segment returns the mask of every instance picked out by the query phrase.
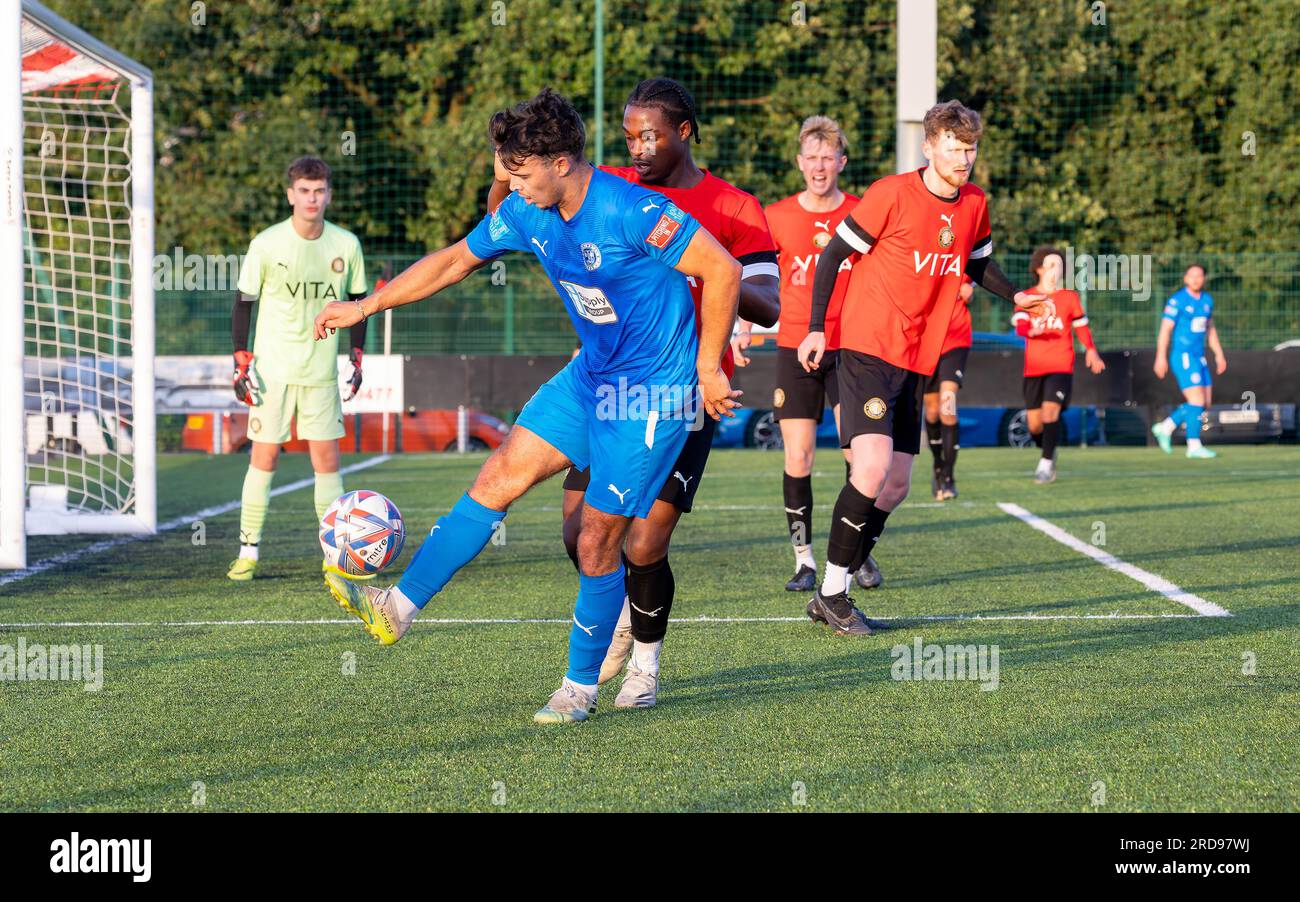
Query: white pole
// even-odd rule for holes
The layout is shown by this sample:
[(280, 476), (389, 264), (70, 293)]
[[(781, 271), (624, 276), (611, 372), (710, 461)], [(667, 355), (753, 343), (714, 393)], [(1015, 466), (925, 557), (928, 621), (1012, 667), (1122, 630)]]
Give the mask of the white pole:
[(467, 451), (468, 441), (468, 423), (467, 408), (463, 405), (458, 405), (457, 412), (457, 450), (461, 455)]
[(926, 165), (921, 149), (924, 133), (922, 122), (925, 112), (937, 103), (936, 71), (937, 59), (937, 17), (936, 0), (897, 0), (897, 61), (896, 65), (897, 87), (896, 166), (899, 173)]
[(25, 486), (26, 482), (24, 383), (23, 377), (24, 339), (24, 277), (22, 231), (23, 207), (21, 52), (22, 17), (20, 0), (0, 0), (0, 167), (4, 171), (0, 191), (0, 291), (0, 568), (20, 569), (26, 566)]
[(132, 345), (134, 453), (135, 515), (142, 528), (149, 533), (156, 532), (156, 459), (154, 358), (155, 346), (155, 318), (153, 276), (154, 236), (154, 166), (153, 93), (151, 80), (132, 78), (131, 102), (132, 232)]
[[(392, 320), (392, 309), (386, 309), (384, 313), (384, 326), (383, 353), (386, 357), (391, 354)], [(385, 410), (383, 417), (382, 440), (382, 453), (389, 453), (390, 412)]]

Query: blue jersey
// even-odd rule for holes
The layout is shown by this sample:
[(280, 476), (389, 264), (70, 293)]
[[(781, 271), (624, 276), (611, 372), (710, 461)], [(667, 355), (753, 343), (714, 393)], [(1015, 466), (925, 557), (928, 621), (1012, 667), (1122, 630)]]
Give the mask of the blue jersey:
[(533, 252), (564, 302), (582, 344), (578, 373), (594, 392), (602, 384), (617, 384), (621, 376), (630, 384), (680, 386), (696, 384), (697, 340), (694, 308), (686, 276), (673, 269), (700, 224), (659, 193), (596, 170), (580, 209), (566, 222), (556, 208), (544, 209), (529, 204), (517, 193), (513, 193), (466, 238), (472, 255), (488, 261), (510, 250)]
[(1199, 298), (1193, 297), (1187, 288), (1183, 287), (1168, 299), (1164, 309), (1163, 318), (1174, 323), (1170, 355), (1186, 353), (1197, 359), (1204, 354), (1206, 337), (1214, 302), (1209, 292), (1203, 290)]

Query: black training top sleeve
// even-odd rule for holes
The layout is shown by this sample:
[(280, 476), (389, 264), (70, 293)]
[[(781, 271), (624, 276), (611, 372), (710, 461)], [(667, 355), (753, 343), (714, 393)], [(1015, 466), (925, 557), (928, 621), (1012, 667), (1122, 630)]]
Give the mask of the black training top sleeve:
[[(368, 317), (350, 327), (350, 348), (360, 348), (364, 350), (364, 345), (367, 331)], [(349, 294), (349, 300), (354, 301), (360, 300), (368, 295), (362, 294)]]
[(234, 305), (232, 311), (232, 339), (235, 352), (248, 349), (252, 317), (253, 303), (256, 299), (236, 290)]
[(841, 265), (855, 251), (837, 231), (818, 257), (812, 295), (809, 331), (825, 332), (825, 319)]
[(1017, 290), (990, 256), (986, 256), (976, 259), (969, 260), (965, 271), (975, 282), (994, 294), (1008, 301), (1013, 301)]

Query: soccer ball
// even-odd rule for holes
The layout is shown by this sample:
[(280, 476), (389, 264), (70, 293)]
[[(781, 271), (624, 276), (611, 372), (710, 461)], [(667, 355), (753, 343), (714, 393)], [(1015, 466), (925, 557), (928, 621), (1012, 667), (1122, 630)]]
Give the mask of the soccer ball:
[(399, 510), (386, 496), (370, 490), (356, 490), (342, 495), (331, 504), (321, 521), (319, 537), (327, 564), (348, 575), (365, 576), (376, 574), (392, 564), (400, 555), (405, 539), (404, 525)]

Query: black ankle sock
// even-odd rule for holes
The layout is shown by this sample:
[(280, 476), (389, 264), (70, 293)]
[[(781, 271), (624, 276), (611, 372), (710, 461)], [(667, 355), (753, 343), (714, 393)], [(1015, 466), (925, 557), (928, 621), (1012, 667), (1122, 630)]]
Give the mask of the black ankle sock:
[(932, 422), (926, 421), (925, 425), (930, 449), (934, 457), (934, 465), (941, 468), (943, 464), (943, 449), (941, 433), (942, 424), (938, 421)]
[(1043, 424), (1042, 444), (1043, 458), (1050, 460), (1054, 458), (1060, 434), (1060, 420)]
[(663, 559), (645, 566), (638, 566), (625, 561), (626, 573), (626, 585), (630, 608), (631, 630), (635, 640), (648, 643), (663, 640), (666, 631), (675, 591), (675, 581), (666, 555)]
[(850, 571), (855, 572), (859, 569), (873, 551), (891, 512), (882, 509), (873, 505), (868, 517), (867, 522), (863, 529), (861, 542), (853, 560), (850, 564)]
[(796, 477), (783, 473), (783, 487), (784, 505), (788, 523), (790, 539), (793, 546), (805, 546), (811, 544), (813, 500), (811, 476)]
[(957, 453), (959, 449), (959, 424), (941, 424), (941, 436), (943, 456), (942, 470), (946, 478), (951, 479), (953, 475)]
[(863, 495), (850, 483), (845, 483), (836, 501), (828, 540), (827, 563), (849, 567), (858, 552), (863, 531), (870, 519), (870, 513), (874, 506), (874, 499)]

